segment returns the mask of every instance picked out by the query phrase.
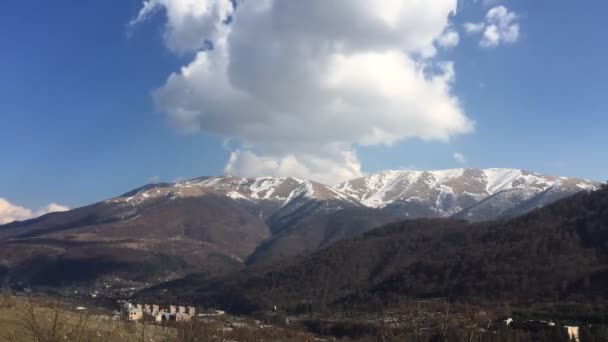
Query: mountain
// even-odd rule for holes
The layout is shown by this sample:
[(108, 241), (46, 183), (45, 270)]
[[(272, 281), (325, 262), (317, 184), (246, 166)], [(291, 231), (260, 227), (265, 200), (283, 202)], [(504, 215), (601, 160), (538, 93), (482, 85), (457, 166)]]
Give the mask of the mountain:
[(404, 218), (439, 217), (454, 216), (471, 221), (479, 221), (518, 216), (530, 210), (547, 204), (580, 191), (597, 189), (599, 183), (587, 180), (575, 178), (549, 176), (518, 169), (454, 169), (435, 171), (386, 171), (338, 184), (335, 189), (356, 199), (365, 206), (384, 209)]
[(271, 308), (275, 304), (289, 311), (304, 312), (326, 308), (361, 308), (366, 311), (396, 303), (403, 297), (426, 298), (449, 297), (456, 300), (514, 305), (522, 303), (584, 303), (596, 305), (608, 305), (608, 293), (604, 290), (608, 284), (608, 187), (594, 192), (582, 192), (515, 219), (501, 221), (472, 223), (451, 219), (421, 219), (389, 224), (356, 237), (339, 241), (314, 253), (265, 268), (256, 268), (214, 279), (194, 275), (144, 291), (139, 296), (146, 298), (157, 298), (162, 290), (164, 300), (170, 300), (176, 296), (184, 300), (223, 307), (239, 313)]
[(199, 197), (167, 199), (152, 199), (138, 205), (107, 201), (63, 213), (50, 214), (34, 220), (10, 224), (0, 228), (0, 264), (9, 270), (13, 279), (29, 282), (36, 285), (66, 285), (72, 283), (90, 283), (100, 279), (123, 279), (156, 282), (197, 270), (213, 272), (239, 269), (243, 261), (259, 244), (270, 236), (270, 231), (262, 219), (246, 210), (230, 199), (212, 194)]
[(181, 198), (196, 198), (211, 194), (231, 199), (268, 223), (269, 227), (273, 233), (279, 232), (286, 227), (295, 224), (300, 220), (315, 214), (322, 214), (353, 207), (362, 207), (357, 200), (330, 187), (317, 182), (288, 177), (282, 178), (265, 177), (253, 179), (227, 176), (204, 177), (173, 184), (153, 184), (130, 192), (122, 196), (105, 201), (111, 203), (116, 203), (126, 207), (136, 207), (156, 199), (171, 200)]
[(356, 200), (339, 192), (328, 186), (316, 182), (288, 177), (284, 178), (265, 177), (252, 179), (228, 176), (220, 176), (216, 177), (203, 177), (176, 183), (164, 183), (147, 185), (106, 202), (121, 203), (134, 206), (159, 198), (167, 198), (171, 199), (199, 197), (211, 193), (238, 201), (255, 203), (259, 205), (261, 218), (267, 218), (283, 207), (289, 206), (293, 210), (309, 200), (341, 202), (357, 205)]
[(309, 254), (343, 239), (364, 233), (379, 226), (405, 218), (452, 216), (472, 221), (514, 217), (584, 189), (593, 189), (598, 184), (584, 180), (544, 176), (519, 170), (501, 169), (459, 169), (440, 171), (389, 171), (354, 180), (332, 187), (312, 181), (288, 177), (282, 178), (264, 177), (252, 179), (228, 176), (203, 177), (176, 183), (150, 184), (98, 203), (60, 213), (53, 213), (31, 220), (0, 226), (0, 273), (10, 273), (13, 278), (39, 284), (91, 283), (110, 277), (154, 283), (193, 272), (216, 274), (238, 270), (251, 266), (263, 267), (293, 256)]
[(150, 184), (102, 202), (61, 213), (53, 213), (31, 220), (0, 226), (0, 274), (9, 272), (14, 279), (42, 285), (56, 285), (74, 283), (89, 283), (110, 277), (149, 282), (156, 282), (195, 271), (213, 273), (235, 270), (244, 266), (244, 261), (263, 243), (279, 232), (311, 216), (322, 216), (347, 208), (364, 208), (356, 201), (327, 186), (315, 182), (290, 178), (266, 178), (250, 179), (227, 177), (205, 177), (177, 183)]
[[(454, 217), (470, 221), (480, 221), (515, 217), (581, 191), (596, 189), (600, 184), (591, 181), (574, 178), (548, 176), (517, 169), (454, 169), (437, 171), (387, 171), (342, 183), (332, 188), (313, 182), (302, 183), (299, 188), (294, 186), (284, 188), (292, 192), (280, 209), (268, 217), (267, 221), (272, 232), (272, 237), (262, 243), (248, 259), (248, 264), (266, 264), (304, 253), (308, 253), (341, 239), (365, 232), (375, 227), (404, 218)], [(267, 179), (242, 181), (237, 178), (232, 181), (228, 187), (222, 186), (226, 193), (233, 193), (238, 188), (234, 183), (247, 185), (233, 197), (251, 201), (264, 196), (250, 194), (249, 185), (264, 182), (272, 185), (277, 180)], [(253, 189), (265, 189), (265, 186), (254, 185)], [(214, 184), (216, 180), (205, 180), (206, 184)]]

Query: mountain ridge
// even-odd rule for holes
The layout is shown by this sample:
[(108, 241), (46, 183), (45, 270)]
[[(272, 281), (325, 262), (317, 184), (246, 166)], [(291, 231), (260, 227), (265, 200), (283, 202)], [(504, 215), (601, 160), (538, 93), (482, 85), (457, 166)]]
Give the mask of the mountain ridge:
[[(415, 218), (420, 216), (408, 211), (408, 207), (414, 204), (422, 204), (435, 212), (435, 217), (448, 217), (475, 206), (490, 197), (505, 191), (511, 191), (515, 189), (527, 189), (531, 198), (549, 189), (554, 188), (567, 190), (564, 196), (580, 191), (597, 189), (600, 183), (581, 178), (549, 176), (520, 169), (498, 168), (482, 169), (460, 168), (443, 170), (425, 171), (395, 170), (384, 171), (344, 182), (333, 187), (357, 199), (364, 205), (375, 208), (383, 208), (393, 206), (402, 206), (402, 217), (411, 217)], [(462, 218), (473, 220), (480, 220), (470, 214)]]
[[(285, 206), (292, 200), (300, 196), (322, 200), (339, 200), (374, 208), (381, 208), (400, 201), (439, 201), (450, 195), (460, 195), (470, 197), (471, 202), (481, 201), (502, 191), (516, 189), (530, 189), (538, 193), (551, 188), (563, 188), (574, 191), (593, 190), (599, 187), (599, 182), (581, 178), (545, 175), (521, 169), (505, 168), (478, 169), (474, 168), (457, 168), (453, 169), (419, 171), (411, 170), (387, 170), (343, 182), (332, 186), (313, 181), (291, 177), (272, 177), (268, 176), (253, 178), (229, 176), (207, 176), (174, 183), (151, 183), (116, 197), (106, 200), (106, 202), (117, 202), (121, 201), (138, 203), (161, 196), (186, 197), (202, 195), (208, 191), (227, 196), (236, 200), (262, 201), (266, 200), (280, 202)], [(439, 216), (450, 216), (467, 207), (437, 209)]]
[[(332, 187), (317, 182), (289, 177), (277, 178), (273, 177), (245, 178), (229, 176), (201, 177), (181, 182), (149, 184), (100, 202), (68, 211), (49, 214), (33, 219), (0, 226), (0, 276), (3, 268), (22, 278), (47, 280), (49, 274), (60, 274), (65, 265), (84, 265), (91, 277), (89, 281), (112, 274), (143, 279), (175, 276), (195, 272), (231, 270), (241, 267), (271, 264), (294, 256), (307, 254), (346, 238), (362, 234), (384, 224), (418, 217), (431, 218), (454, 217), (470, 221), (493, 220), (517, 216), (583, 190), (595, 189), (600, 184), (575, 178), (545, 176), (512, 169), (492, 169), (493, 182), (486, 181), (485, 171), (477, 169), (452, 169), (440, 171), (405, 171), (380, 173)], [(138, 260), (146, 260), (150, 266), (146, 272), (136, 272)], [(354, 188), (358, 184), (366, 184), (366, 179), (383, 178), (365, 188)], [(156, 267), (159, 259), (164, 267)]]

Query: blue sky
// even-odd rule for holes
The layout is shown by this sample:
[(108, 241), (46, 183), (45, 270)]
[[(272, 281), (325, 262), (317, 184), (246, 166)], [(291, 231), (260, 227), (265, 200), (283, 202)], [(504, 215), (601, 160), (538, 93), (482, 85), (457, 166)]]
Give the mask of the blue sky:
[[(156, 106), (153, 93), (165, 84), (169, 75), (192, 61), (196, 51), (173, 47), (167, 42), (164, 9), (130, 28), (129, 23), (140, 13), (141, 1), (65, 1), (36, 3), (7, 0), (0, 13), (0, 144), (3, 148), (0, 176), (0, 197), (27, 208), (39, 208), (51, 202), (74, 207), (111, 197), (153, 180), (170, 181), (182, 178), (222, 174), (235, 144), (240, 148), (253, 144), (252, 150), (265, 156), (274, 156), (276, 149), (270, 142), (219, 134), (215, 131), (188, 132), (177, 127), (163, 109)], [(450, 25), (459, 35), (459, 45), (449, 49), (441, 49), (436, 58), (454, 62), (455, 76), (451, 91), (468, 119), (475, 122), (474, 131), (450, 136), (449, 140), (400, 139), (392, 143), (367, 146), (359, 141), (351, 143), (364, 173), (401, 168), (434, 169), (461, 167), (503, 167), (522, 168), (545, 173), (605, 180), (608, 163), (605, 159), (608, 98), (607, 75), (608, 46), (604, 43), (608, 28), (603, 23), (608, 4), (602, 1), (480, 1), (462, 2)], [(480, 46), (481, 34), (466, 34), (462, 25), (467, 22), (482, 22), (488, 10), (500, 4), (516, 14), (520, 30), (517, 41), (489, 48)], [(465, 163), (454, 160), (456, 151), (466, 158)]]

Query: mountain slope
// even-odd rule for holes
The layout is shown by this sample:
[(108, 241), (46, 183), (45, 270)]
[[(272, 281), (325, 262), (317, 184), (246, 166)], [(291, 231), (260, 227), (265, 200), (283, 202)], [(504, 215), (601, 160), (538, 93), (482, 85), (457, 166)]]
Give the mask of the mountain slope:
[[(180, 275), (190, 272), (229, 271), (243, 266), (243, 261), (275, 233), (311, 216), (322, 216), (349, 207), (361, 207), (356, 201), (323, 184), (291, 178), (270, 178), (248, 179), (228, 177), (207, 177), (176, 183), (151, 184), (128, 192), (123, 195), (88, 206), (61, 213), (53, 213), (36, 219), (0, 226), (0, 269), (10, 270), (16, 280), (45, 284), (52, 282), (90, 282), (113, 275), (123, 278), (156, 281), (161, 277)], [(149, 265), (137, 269), (138, 264)], [(74, 273), (82, 274), (75, 278)]]
[(372, 229), (397, 220), (395, 217), (377, 209), (361, 207), (353, 207), (325, 214), (321, 213), (310, 215), (281, 231), (260, 245), (248, 260), (248, 264), (258, 266), (271, 264), (297, 255), (311, 253), (334, 242), (366, 232)]
[(534, 301), (538, 302), (567, 300), (576, 296), (578, 302), (600, 302), (608, 300), (608, 295), (604, 290), (608, 272), (608, 188), (589, 193), (584, 192), (532, 212), (522, 217), (507, 221), (474, 223), (445, 219), (405, 221), (374, 230), (356, 238), (340, 241), (308, 256), (291, 260), (285, 264), (263, 269), (255, 269), (211, 281), (195, 276), (161, 286), (141, 295), (154, 297), (160, 289), (169, 289), (168, 298), (175, 294), (202, 303), (226, 307), (236, 311), (246, 311), (267, 308), (275, 304), (290, 309), (296, 309), (307, 303), (314, 306), (362, 305), (367, 308), (373, 303), (394, 301), (394, 297), (436, 297), (447, 296), (469, 300), (496, 300), (502, 302)]
[[(154, 200), (137, 207), (127, 207), (114, 203), (102, 203), (67, 214), (59, 214), (43, 217), (29, 224), (25, 222), (0, 229), (6, 235), (10, 231), (12, 235), (0, 240), (0, 263), (11, 269), (15, 279), (42, 284), (76, 281), (87, 282), (106, 277), (112, 274), (124, 279), (156, 279), (176, 272), (182, 274), (194, 271), (204, 271), (224, 267), (216, 263), (221, 259), (228, 270), (236, 263), (241, 263), (259, 244), (270, 236), (270, 230), (259, 217), (242, 208), (232, 200), (212, 194), (195, 198), (182, 198), (171, 200)], [(87, 277), (75, 277), (83, 269), (87, 269)], [(94, 214), (87, 213), (96, 208), (104, 208)]]

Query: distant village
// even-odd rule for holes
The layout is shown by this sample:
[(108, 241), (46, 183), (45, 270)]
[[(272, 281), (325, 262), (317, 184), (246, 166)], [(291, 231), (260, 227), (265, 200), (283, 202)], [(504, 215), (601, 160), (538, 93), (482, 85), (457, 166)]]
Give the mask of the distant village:
[(238, 329), (264, 329), (273, 328), (273, 325), (265, 324), (259, 320), (248, 320), (244, 318), (227, 315), (223, 310), (210, 309), (200, 312), (194, 306), (187, 306), (169, 305), (163, 306), (155, 304), (134, 304), (124, 301), (122, 304), (120, 312), (116, 312), (116, 317), (127, 321), (136, 323), (159, 324), (164, 324), (172, 322), (185, 323), (195, 319), (199, 322), (206, 323), (215, 323), (220, 324), (222, 332), (226, 333)]
[[(154, 304), (132, 304), (126, 301), (122, 307), (122, 316), (128, 321), (143, 321), (160, 323), (171, 322), (185, 322), (189, 321), (194, 317), (204, 317), (223, 316), (226, 312), (219, 310), (213, 310), (197, 314), (196, 308), (192, 306), (183, 306), (169, 305), (164, 308)], [(556, 327), (556, 323), (551, 321), (535, 320), (516, 321), (511, 318), (503, 320), (503, 324), (508, 327), (530, 330), (534, 330), (552, 327)], [(563, 326), (567, 333), (570, 340), (576, 342), (580, 342), (579, 326)], [(277, 311), (275, 306), (272, 311)]]
[[(121, 308), (114, 312), (112, 319), (116, 320), (120, 319), (131, 322), (141, 322), (161, 324), (172, 322), (188, 322), (194, 319), (207, 323), (220, 321), (224, 324), (223, 331), (230, 331), (234, 328), (266, 328), (273, 327), (258, 320), (247, 321), (242, 318), (228, 315), (223, 311), (214, 309), (204, 310), (199, 310), (194, 306), (148, 304), (132, 303), (125, 300), (117, 300)], [(554, 328), (563, 328), (571, 341), (577, 342), (581, 341), (579, 326), (558, 324), (550, 320), (515, 320), (511, 317), (503, 320), (493, 321), (493, 325), (507, 327), (518, 330), (535, 331)], [(363, 319), (371, 321), (381, 321), (395, 327), (399, 326), (399, 320), (395, 317), (390, 315), (381, 317), (372, 314)], [(68, 289), (65, 293), (73, 296), (83, 294), (87, 297), (97, 298), (102, 292), (98, 290), (91, 291)], [(23, 284), (13, 284), (16, 296), (30, 296), (33, 292), (31, 288)], [(288, 325), (292, 320), (297, 321), (301, 319), (306, 319), (306, 315), (284, 317), (283, 324)], [(275, 306), (267, 313), (277, 315), (277, 307)], [(87, 311), (87, 307), (77, 306), (75, 311)], [(491, 331), (490, 326), (478, 328), (483, 332)], [(348, 319), (337, 314), (333, 320)], [(111, 285), (105, 284), (104, 289), (112, 289)], [(421, 317), (413, 316), (408, 318), (414, 320)], [(126, 290), (133, 290), (133, 287), (127, 287)]]
[[(186, 306), (168, 305), (165, 307), (155, 304), (133, 304), (129, 302), (124, 302), (122, 306), (122, 316), (128, 321), (150, 321), (159, 323), (170, 322), (181, 322), (190, 321), (193, 317), (197, 316), (197, 311), (195, 307), (191, 306)], [(224, 311), (218, 310), (214, 310), (212, 311), (198, 314), (198, 317), (220, 316), (224, 315)]]

